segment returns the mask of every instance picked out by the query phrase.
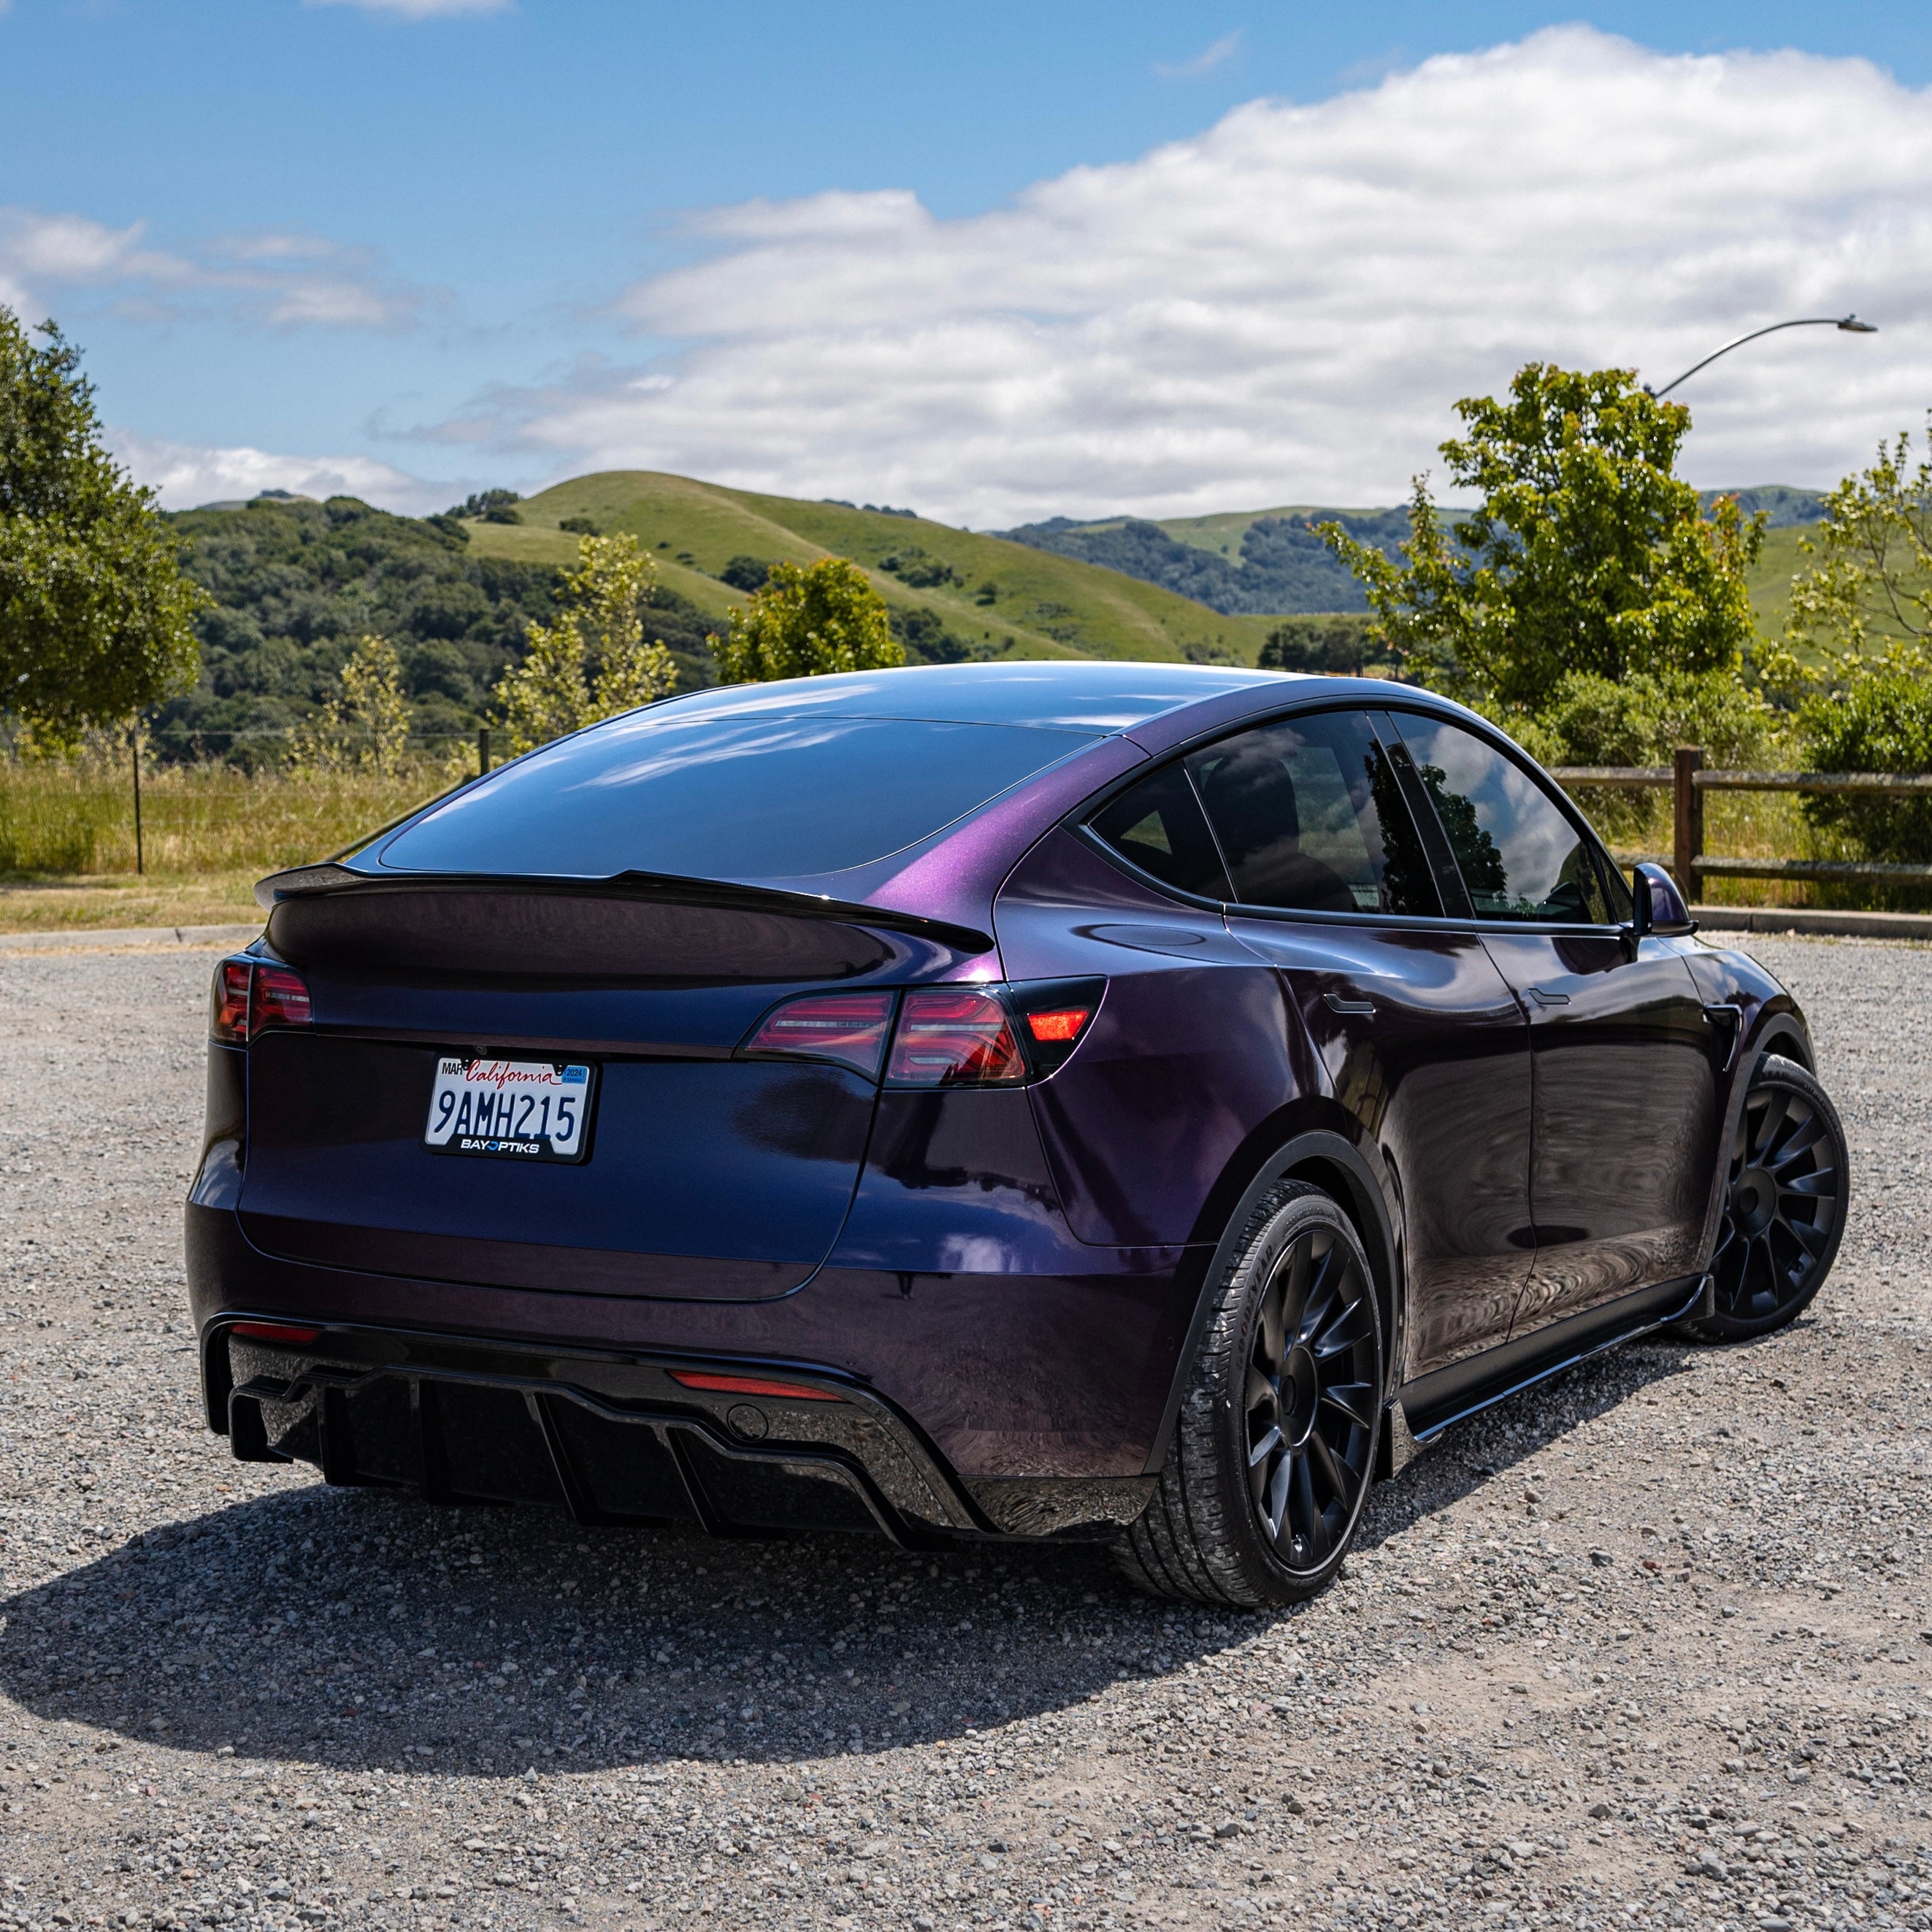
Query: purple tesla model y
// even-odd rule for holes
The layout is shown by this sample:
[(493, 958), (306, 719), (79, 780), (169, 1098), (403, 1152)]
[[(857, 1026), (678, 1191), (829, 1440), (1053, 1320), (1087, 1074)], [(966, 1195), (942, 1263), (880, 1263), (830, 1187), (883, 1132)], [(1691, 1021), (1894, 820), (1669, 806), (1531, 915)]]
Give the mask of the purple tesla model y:
[(1175, 1596), (1256, 1606), (1306, 1596), (1336, 1572), (1370, 1485), (1458, 1419), (1612, 1343), (1668, 1324), (1720, 1340), (1766, 1333), (1805, 1306), (1832, 1263), (1846, 1198), (1846, 1144), (1793, 1000), (1749, 958), (1700, 942), (1664, 872), (1622, 876), (1562, 791), (1478, 716), (1393, 684), (1168, 664), (1058, 662), (897, 670), (703, 692), (609, 720), (470, 783), (335, 861), (266, 880), (266, 935), (217, 970), (205, 1150), (187, 1206), (187, 1244), (209, 1424), (243, 1460), (307, 1460), (333, 1482), (566, 1508), (580, 1520), (752, 1536), (844, 1528), (924, 1546), (970, 1538), (1107, 1539), (1137, 1583)]

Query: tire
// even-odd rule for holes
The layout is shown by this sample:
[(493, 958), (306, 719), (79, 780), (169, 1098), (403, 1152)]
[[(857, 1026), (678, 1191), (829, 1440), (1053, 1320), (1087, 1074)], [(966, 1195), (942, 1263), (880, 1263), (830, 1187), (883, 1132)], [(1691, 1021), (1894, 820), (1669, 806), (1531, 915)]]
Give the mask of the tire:
[(1172, 1453), (1147, 1510), (1113, 1546), (1121, 1568), (1139, 1588), (1158, 1597), (1250, 1608), (1284, 1606), (1315, 1595), (1337, 1575), (1355, 1535), (1371, 1481), (1382, 1410), (1382, 1339), (1371, 1268), (1352, 1224), (1331, 1196), (1306, 1183), (1283, 1182), (1270, 1190), (1249, 1217), (1233, 1258), (1217, 1285), (1184, 1393)]
[(1744, 1340), (1772, 1332), (1792, 1321), (1814, 1299), (1837, 1254), (1849, 1199), (1849, 1153), (1840, 1117), (1820, 1082), (1796, 1061), (1774, 1054), (1766, 1059), (1752, 1081), (1730, 1151), (1723, 1216), (1708, 1268), (1714, 1281), (1715, 1312), (1693, 1322), (1694, 1332), (1709, 1340)]

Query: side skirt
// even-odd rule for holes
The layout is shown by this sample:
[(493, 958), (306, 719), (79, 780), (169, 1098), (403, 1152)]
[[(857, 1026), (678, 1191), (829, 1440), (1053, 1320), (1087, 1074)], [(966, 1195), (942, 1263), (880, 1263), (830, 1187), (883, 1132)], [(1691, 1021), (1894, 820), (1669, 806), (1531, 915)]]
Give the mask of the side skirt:
[(1408, 1382), (1399, 1391), (1398, 1404), (1415, 1443), (1425, 1445), (1454, 1424), (1609, 1348), (1669, 1324), (1714, 1311), (1712, 1278), (1703, 1276), (1676, 1280), (1635, 1292)]

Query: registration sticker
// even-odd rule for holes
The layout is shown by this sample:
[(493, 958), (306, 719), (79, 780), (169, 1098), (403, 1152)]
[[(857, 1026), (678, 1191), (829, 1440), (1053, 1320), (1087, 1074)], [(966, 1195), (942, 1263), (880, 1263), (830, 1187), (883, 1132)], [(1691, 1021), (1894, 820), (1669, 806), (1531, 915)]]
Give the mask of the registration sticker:
[(594, 1069), (587, 1064), (483, 1058), (443, 1058), (438, 1060), (423, 1142), (433, 1151), (490, 1157), (574, 1163), (586, 1158), (595, 1086)]

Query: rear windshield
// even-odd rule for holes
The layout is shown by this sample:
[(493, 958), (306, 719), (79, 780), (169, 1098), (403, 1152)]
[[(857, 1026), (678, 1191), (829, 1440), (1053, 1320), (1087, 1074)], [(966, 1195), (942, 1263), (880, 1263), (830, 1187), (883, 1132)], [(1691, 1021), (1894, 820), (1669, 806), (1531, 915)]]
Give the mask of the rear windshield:
[(836, 872), (881, 858), (915, 844), (1093, 740), (1088, 734), (1036, 728), (911, 720), (840, 718), (688, 718), (647, 712), (619, 720), (532, 754), (459, 795), (389, 840), (379, 855), (386, 868), (602, 878), (632, 871), (724, 880), (771, 880)]

